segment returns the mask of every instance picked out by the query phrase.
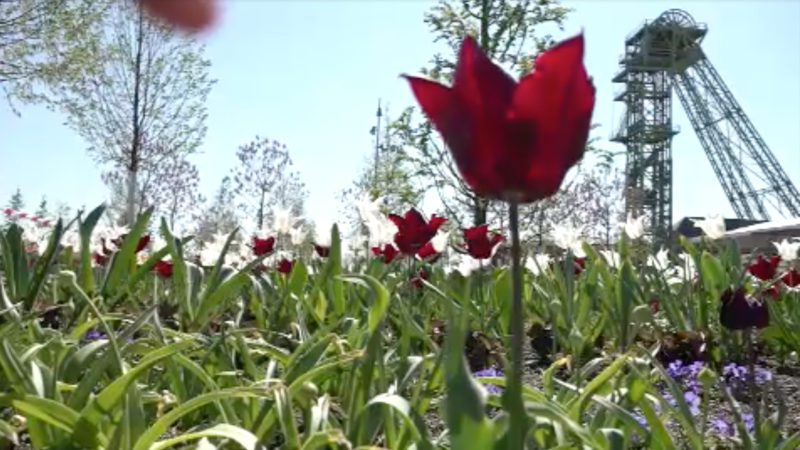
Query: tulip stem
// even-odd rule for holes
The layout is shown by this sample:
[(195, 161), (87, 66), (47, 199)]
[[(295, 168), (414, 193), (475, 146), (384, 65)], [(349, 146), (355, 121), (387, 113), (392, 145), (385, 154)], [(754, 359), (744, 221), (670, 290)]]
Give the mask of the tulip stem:
[(519, 222), (518, 203), (515, 199), (509, 202), (509, 226), (511, 237), (511, 268), (512, 290), (512, 307), (509, 327), (511, 335), (510, 339), (511, 355), (511, 370), (506, 372), (506, 389), (503, 402), (510, 417), (510, 425), (507, 444), (509, 449), (523, 449), (527, 418), (522, 398), (522, 366), (523, 328), (522, 287), (521, 254), (519, 234)]

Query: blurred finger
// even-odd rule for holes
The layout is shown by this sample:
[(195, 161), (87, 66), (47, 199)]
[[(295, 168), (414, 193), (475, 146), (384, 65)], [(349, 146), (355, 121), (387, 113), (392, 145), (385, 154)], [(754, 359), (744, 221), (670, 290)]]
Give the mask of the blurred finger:
[(216, 18), (217, 10), (217, 0), (139, 0), (139, 2), (149, 14), (162, 19), (173, 25), (184, 29), (188, 31), (199, 31), (207, 28), (212, 25)]

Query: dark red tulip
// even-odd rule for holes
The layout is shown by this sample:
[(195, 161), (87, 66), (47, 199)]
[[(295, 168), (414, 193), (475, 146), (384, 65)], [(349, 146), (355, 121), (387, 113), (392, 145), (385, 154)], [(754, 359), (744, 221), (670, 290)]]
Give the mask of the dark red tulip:
[(653, 314), (657, 313), (660, 309), (660, 304), (658, 299), (651, 299), (649, 306), (650, 306), (650, 309)]
[(137, 243), (136, 249), (135, 252), (138, 253), (145, 249), (149, 243), (151, 238), (149, 234), (146, 234), (141, 237)]
[(14, 211), (13, 209), (9, 208), (5, 208), (3, 211), (5, 215), (11, 215)]
[(780, 296), (780, 286), (778, 282), (769, 287), (763, 291), (763, 298), (775, 300), (779, 300)]
[(763, 328), (769, 325), (769, 315), (768, 308), (765, 302), (760, 301), (750, 296), (746, 295), (744, 288), (739, 288), (734, 291), (729, 288), (721, 295), (720, 323), (727, 328), (733, 330), (740, 330), (752, 327), (759, 328)]
[(568, 169), (582, 158), (589, 131), (591, 117), (595, 99), (594, 88), (583, 65), (584, 40), (582, 34), (562, 42), (542, 53), (535, 59), (535, 70), (517, 82), (484, 55), (472, 37), (465, 38), (460, 50), (451, 88), (430, 80), (410, 76), (406, 77), (421, 108), (442, 135), (465, 182), (477, 193), (485, 197), (529, 203), (552, 195), (557, 191)]
[(438, 229), (447, 219), (433, 215), (428, 222), (424, 218), (416, 209), (412, 208), (406, 213), (404, 217), (394, 214), (390, 214), (389, 217), (398, 228), (398, 232), (395, 234), (394, 241), (398, 249), (403, 253), (407, 255), (413, 255), (434, 237)]
[(164, 260), (158, 260), (155, 264), (153, 269), (159, 276), (166, 279), (172, 277), (173, 266), (172, 262)]
[(796, 268), (792, 268), (785, 272), (781, 277), (781, 281), (787, 286), (792, 288), (800, 286), (800, 272)]
[(429, 275), (424, 269), (420, 269), (418, 273), (411, 277), (410, 282), (411, 286), (415, 288), (415, 289), (419, 289), (423, 287), (422, 280), (429, 280)]
[(380, 256), (385, 264), (391, 263), (399, 253), (397, 249), (391, 244), (384, 244), (383, 248), (379, 247), (372, 247), (371, 249), (372, 253), (376, 256)]
[(293, 261), (284, 258), (279, 261), (279, 262), (276, 267), (276, 270), (281, 273), (287, 275), (291, 272), (293, 265)]
[(323, 258), (329, 257), (330, 247), (326, 246), (323, 246), (316, 244), (314, 244), (314, 248), (317, 255)]
[(108, 257), (105, 255), (96, 252), (92, 254), (92, 258), (95, 263), (96, 264), (100, 266), (105, 266), (105, 265), (108, 261)]
[(759, 255), (756, 260), (751, 263), (748, 267), (748, 271), (757, 278), (763, 281), (767, 281), (771, 280), (775, 277), (778, 266), (781, 260), (780, 256), (772, 256), (766, 259), (763, 255)]
[(274, 250), (275, 238), (271, 236), (265, 239), (260, 238), (253, 236), (251, 243), (251, 247), (253, 251), (254, 255), (259, 256), (265, 255), (270, 253)]
[(464, 229), (463, 233), (467, 252), (475, 259), (486, 259), (491, 257), (493, 249), (504, 239), (499, 233), (488, 233), (488, 225), (484, 224)]
[(20, 212), (18, 215), (19, 218), (25, 218), (27, 217), (27, 213), (24, 212)]
[[(149, 243), (151, 238), (149, 234), (141, 236), (138, 241), (135, 249), (135, 253), (138, 253), (145, 249)], [(127, 236), (127, 234), (124, 234), (110, 241), (118, 248), (121, 248), (124, 240)], [(103, 239), (103, 244), (104, 252), (106, 251), (105, 242)]]
[(437, 261), (441, 257), (441, 253), (437, 252), (434, 247), (432, 242), (428, 241), (420, 250), (418, 250), (416, 254), (418, 258), (429, 263), (433, 263)]
[(199, 31), (208, 28), (216, 20), (218, 0), (139, 0), (139, 2), (148, 13), (173, 25), (189, 31)]
[(580, 258), (574, 257), (573, 259), (574, 273), (575, 275), (579, 275), (584, 269), (585, 268), (586, 258)]

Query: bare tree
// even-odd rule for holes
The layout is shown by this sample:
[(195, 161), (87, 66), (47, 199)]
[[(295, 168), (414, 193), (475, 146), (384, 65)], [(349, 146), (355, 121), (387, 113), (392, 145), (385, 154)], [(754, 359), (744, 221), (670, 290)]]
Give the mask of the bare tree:
[(238, 206), (247, 216), (251, 217), (258, 229), (262, 228), (269, 217), (271, 209), (276, 206), (292, 209), (295, 215), (302, 215), (306, 195), (305, 187), (296, 171), (292, 171), (292, 162), (285, 145), (267, 138), (257, 136), (252, 142), (239, 147), (236, 154), (239, 163), (233, 172), (234, 191), (238, 200)]
[(221, 233), (230, 233), (238, 224), (238, 219), (234, 205), (234, 201), (235, 195), (231, 179), (226, 176), (222, 180), (215, 194), (210, 201), (202, 211), (196, 218), (197, 222), (197, 240), (201, 242), (206, 242), (210, 240), (213, 235)]

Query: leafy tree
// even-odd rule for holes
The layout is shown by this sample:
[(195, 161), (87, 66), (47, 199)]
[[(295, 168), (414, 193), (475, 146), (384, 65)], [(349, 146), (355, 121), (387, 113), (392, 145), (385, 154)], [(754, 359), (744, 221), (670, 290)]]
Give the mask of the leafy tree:
[(139, 176), (143, 171), (158, 172), (151, 167), (174, 157), (194, 153), (204, 137), (206, 113), (205, 100), (213, 84), (208, 74), (210, 62), (203, 57), (203, 48), (198, 42), (177, 33), (167, 26), (145, 19), (142, 11), (130, 1), (111, 4), (106, 15), (85, 32), (85, 51), (96, 64), (80, 67), (79, 73), (67, 80), (44, 80), (43, 88), (26, 98), (32, 101), (42, 101), (65, 112), (70, 125), (89, 143), (89, 153), (106, 168), (104, 180), (118, 183), (125, 178), (126, 222), (132, 221), (138, 207), (143, 206), (149, 193), (139, 194), (144, 188)]
[(33, 94), (33, 86), (38, 82), (59, 83), (77, 76), (82, 67), (92, 66), (94, 61), (86, 40), (88, 30), (92, 28), (105, 12), (109, 4), (108, 0), (2, 0), (0, 4), (0, 85), (9, 96), (26, 100)]
[(47, 201), (45, 196), (43, 196), (38, 208), (35, 214), (36, 214), (37, 217), (45, 218), (49, 216), (49, 213)]
[[(552, 37), (540, 29), (545, 26), (560, 28), (570, 10), (559, 5), (557, 0), (442, 0), (425, 15), (425, 21), (434, 35), (434, 41), (447, 43), (447, 54), (437, 53), (423, 73), (434, 79), (447, 82), (451, 79), (458, 50), (465, 35), (473, 35), (488, 57), (510, 71), (522, 74), (530, 71), (534, 55), (553, 44)], [(444, 206), (447, 215), (455, 221), (463, 224), (470, 215), (474, 224), (487, 223), (490, 201), (474, 194), (459, 177), (451, 156), (428, 122), (420, 119), (415, 108), (410, 108), (402, 113), (394, 125), (415, 168), (415, 173), (427, 188), (435, 189)]]
[(17, 211), (21, 211), (25, 205), (21, 191), (18, 187), (15, 192), (12, 196), (9, 202), (9, 207)]
[(267, 138), (257, 136), (252, 142), (239, 147), (236, 154), (239, 164), (233, 171), (234, 189), (240, 210), (253, 220), (258, 230), (262, 229), (267, 220), (271, 218), (271, 209), (277, 206), (291, 209), (296, 216), (302, 215), (307, 194), (304, 185), (300, 180), (297, 172), (291, 170), (292, 162), (285, 145)]
[(166, 217), (169, 224), (172, 229), (192, 216), (194, 209), (203, 202), (203, 196), (198, 192), (200, 176), (197, 167), (185, 158), (178, 154), (159, 166), (157, 177), (153, 185), (152, 204), (156, 206), (158, 211)]

